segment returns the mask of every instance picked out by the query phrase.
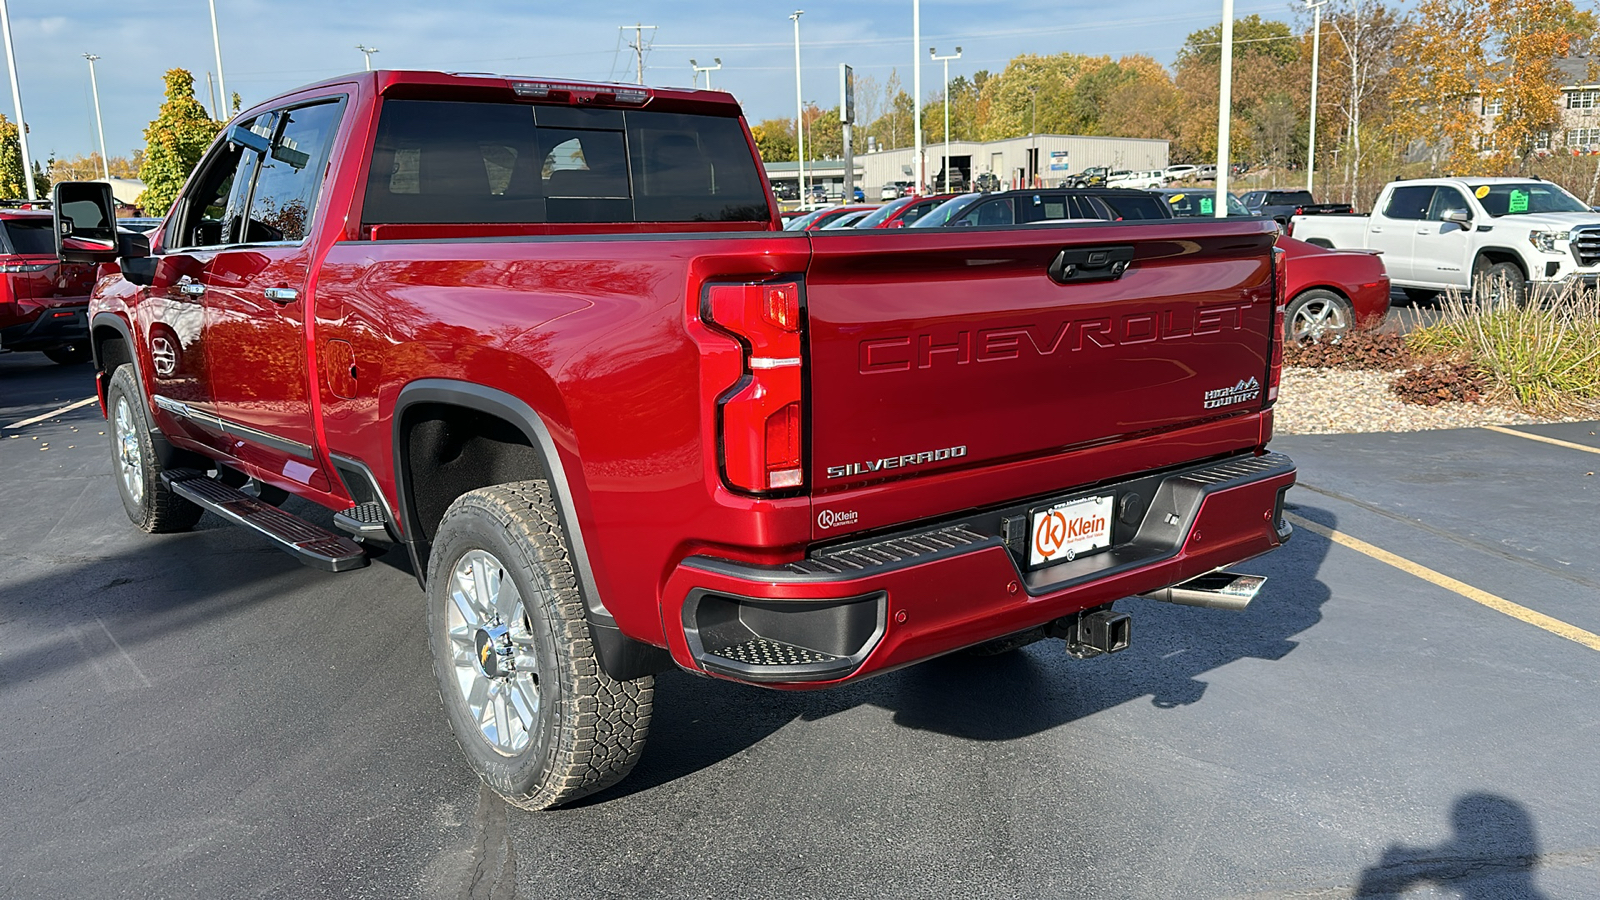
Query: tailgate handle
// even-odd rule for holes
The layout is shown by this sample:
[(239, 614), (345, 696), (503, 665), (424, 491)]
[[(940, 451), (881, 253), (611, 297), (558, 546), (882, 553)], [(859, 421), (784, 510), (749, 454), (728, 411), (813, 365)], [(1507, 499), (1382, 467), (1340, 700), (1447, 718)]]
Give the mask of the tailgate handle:
[(1132, 263), (1135, 248), (1131, 245), (1108, 246), (1083, 248), (1066, 248), (1060, 251), (1049, 267), (1048, 274), (1056, 283), (1065, 284), (1119, 279)]

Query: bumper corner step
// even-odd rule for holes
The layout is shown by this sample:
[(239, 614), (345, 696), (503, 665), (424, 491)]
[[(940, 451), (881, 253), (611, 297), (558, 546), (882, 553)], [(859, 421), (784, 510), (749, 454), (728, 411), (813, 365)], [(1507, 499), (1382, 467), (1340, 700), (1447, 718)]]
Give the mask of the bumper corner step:
[(332, 572), (340, 572), (366, 566), (369, 561), (364, 549), (356, 542), (322, 528), (220, 482), (197, 470), (175, 469), (162, 473), (162, 478), (175, 493), (234, 524), (243, 526), (259, 533), (306, 565)]

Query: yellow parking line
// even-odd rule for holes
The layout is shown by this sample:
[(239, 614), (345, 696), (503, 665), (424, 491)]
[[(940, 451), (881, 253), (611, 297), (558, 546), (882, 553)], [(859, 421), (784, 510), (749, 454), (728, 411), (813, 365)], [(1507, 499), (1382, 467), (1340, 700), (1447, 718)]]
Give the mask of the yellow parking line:
[(1286, 516), (1295, 525), (1429, 582), (1438, 585), (1489, 608), (1600, 652), (1600, 636), (1479, 589), (1336, 530), (1331, 529), (1287, 511)]
[(1489, 425), (1483, 427), (1488, 430), (1503, 434), (1519, 437), (1571, 449), (1600, 454), (1600, 448), (1570, 442), (1499, 426)]

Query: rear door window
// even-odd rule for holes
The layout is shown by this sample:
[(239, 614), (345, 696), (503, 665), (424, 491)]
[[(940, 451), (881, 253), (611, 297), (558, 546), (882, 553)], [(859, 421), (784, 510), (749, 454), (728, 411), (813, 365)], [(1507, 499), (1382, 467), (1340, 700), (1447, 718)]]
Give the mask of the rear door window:
[(386, 100), (383, 107), (363, 209), (363, 224), (578, 223), (765, 221), (769, 218), (766, 192), (739, 119), (637, 110), (613, 110), (500, 103)]

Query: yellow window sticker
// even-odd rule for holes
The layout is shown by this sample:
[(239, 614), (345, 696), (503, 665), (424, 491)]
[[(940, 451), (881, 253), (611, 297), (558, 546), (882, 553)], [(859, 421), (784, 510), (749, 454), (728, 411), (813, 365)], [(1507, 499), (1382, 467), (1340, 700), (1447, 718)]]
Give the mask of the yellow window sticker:
[(1185, 198), (1185, 194), (1180, 193), (1170, 196), (1168, 200), (1169, 204), (1176, 204)]
[(1490, 187), (1487, 185), (1483, 185), (1476, 188), (1475, 195), (1479, 200), (1484, 198), (1490, 193)]
[(1528, 211), (1530, 194), (1524, 190), (1514, 189), (1510, 191), (1508, 206), (1508, 212), (1513, 213), (1524, 213)]

